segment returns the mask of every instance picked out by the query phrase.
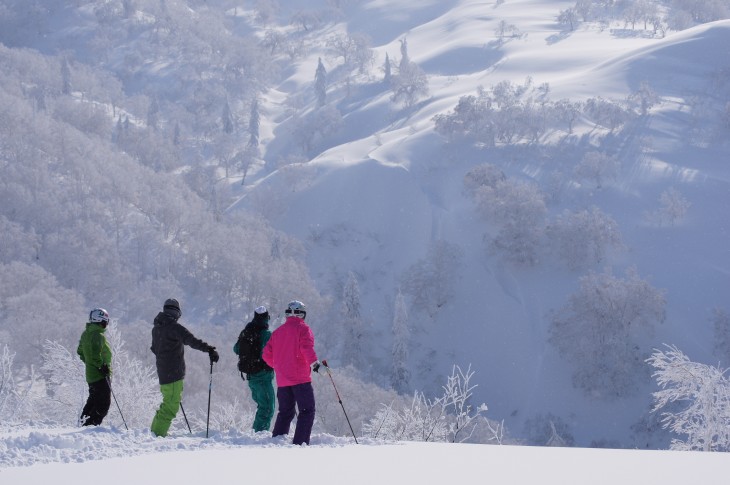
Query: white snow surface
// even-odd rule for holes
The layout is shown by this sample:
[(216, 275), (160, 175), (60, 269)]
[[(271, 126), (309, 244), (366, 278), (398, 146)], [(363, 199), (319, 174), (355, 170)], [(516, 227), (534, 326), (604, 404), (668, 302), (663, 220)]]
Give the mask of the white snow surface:
[(271, 438), (269, 433), (213, 432), (206, 440), (204, 432), (156, 439), (148, 430), (121, 430), (104, 426), (91, 429), (45, 428), (40, 425), (30, 426), (3, 431), (0, 435), (0, 482), (6, 485), (72, 485), (87, 482), (116, 485), (228, 483), (309, 484), (347, 483), (351, 484), (398, 483), (441, 484), (447, 483), (574, 484), (658, 484), (717, 483), (730, 467), (730, 455), (721, 453), (528, 447), (437, 443), (386, 443), (367, 439), (356, 445), (351, 439), (318, 434), (313, 436), (310, 446), (292, 446), (285, 437)]

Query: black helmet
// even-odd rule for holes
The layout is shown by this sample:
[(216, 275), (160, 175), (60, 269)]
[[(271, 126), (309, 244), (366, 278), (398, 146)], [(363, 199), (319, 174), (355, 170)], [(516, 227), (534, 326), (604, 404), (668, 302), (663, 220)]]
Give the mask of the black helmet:
[(175, 318), (180, 318), (182, 314), (179, 303), (177, 299), (172, 298), (166, 300), (163, 306), (163, 312)]
[(270, 316), (268, 311), (265, 306), (261, 305), (255, 309), (254, 316), (252, 321), (257, 322), (263, 322), (268, 323)]

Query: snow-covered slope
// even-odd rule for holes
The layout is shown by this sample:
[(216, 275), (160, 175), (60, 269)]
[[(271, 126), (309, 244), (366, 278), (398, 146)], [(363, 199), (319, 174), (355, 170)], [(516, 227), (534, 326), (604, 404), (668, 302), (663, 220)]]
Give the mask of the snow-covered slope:
[(367, 442), (356, 445), (344, 439), (323, 435), (314, 436), (311, 447), (299, 448), (275, 440), (234, 433), (217, 434), (206, 440), (202, 435), (173, 437), (162, 440), (148, 434), (103, 428), (81, 430), (30, 428), (19, 429), (0, 439), (0, 476), (6, 484), (36, 484), (71, 485), (85, 480), (100, 481), (109, 485), (147, 484), (172, 482), (181, 485), (205, 483), (225, 483), (244, 479), (248, 483), (296, 483), (305, 484), (348, 483), (352, 484), (399, 483), (435, 484), (440, 483), (482, 483), (486, 480), (514, 484), (544, 484), (585, 483), (608, 485), (628, 483), (667, 485), (693, 483), (712, 483), (722, 479), (730, 462), (730, 455), (718, 453), (550, 448), (430, 443), (383, 443)]
[[(624, 99), (646, 81), (662, 99), (649, 116), (632, 125), (628, 140), (618, 151), (622, 166), (618, 179), (599, 190), (571, 186), (551, 211), (598, 206), (618, 221), (628, 252), (607, 262), (617, 274), (632, 265), (655, 287), (667, 291), (667, 320), (645, 344), (649, 349), (665, 342), (679, 345), (694, 359), (713, 363), (711, 309), (725, 305), (730, 279), (726, 206), (730, 200), (726, 142), (696, 143), (687, 130), (716, 129), (691, 116), (688, 104), (694, 93), (709, 91), (713, 76), (730, 66), (730, 24), (724, 20), (657, 39), (619, 28), (604, 30), (589, 24), (573, 32), (562, 32), (553, 20), (564, 2), (521, 0), (499, 5), (475, 1), (423, 3), (412, 15), (406, 15), (407, 2), (366, 2), (345, 26), (351, 31), (365, 30), (374, 39), (381, 63), (386, 52), (395, 60), (400, 39), (407, 37), (410, 57), (429, 74), (430, 97), (409, 110), (391, 104), (388, 90), (362, 89), (341, 105), (346, 124), (331, 147), (304, 165), (281, 170), (252, 183), (235, 207), (255, 207), (256, 195), (277, 192), (286, 202), (268, 211), (275, 226), (307, 241), (310, 272), (324, 291), (335, 295), (348, 271), (355, 273), (361, 286), (364, 314), (380, 335), (372, 359), (377, 372), (388, 372), (392, 307), (402, 270), (425, 256), (430, 244), (441, 239), (460, 247), (464, 256), (453, 298), (430, 322), (413, 323), (423, 331), (413, 337), (414, 386), (430, 387), (455, 364), (476, 369), (476, 398), (490, 405), (489, 418), (503, 420), (518, 437), (527, 418), (551, 413), (565, 420), (580, 445), (600, 441), (628, 446), (648, 446), (632, 435), (631, 426), (646, 417), (652, 386), (646, 385), (635, 397), (606, 402), (589, 398), (572, 388), (569, 367), (547, 342), (548, 312), (564, 305), (581, 275), (544, 263), (532, 268), (516, 268), (487, 251), (480, 223), (462, 189), (463, 176), (474, 164), (496, 162), (510, 177), (531, 179), (545, 186), (555, 168), (566, 169), (557, 152), (528, 157), (514, 153), (450, 147), (433, 131), (432, 116), (452, 110), (460, 97), (505, 80), (520, 84), (530, 75), (534, 84), (549, 83), (551, 99)], [(660, 193), (669, 187), (676, 187), (693, 203), (688, 218), (675, 227), (652, 227), (645, 222), (645, 213), (656, 209)], [(301, 62), (281, 93), (305, 89), (312, 79), (319, 52), (312, 52), (310, 58)], [(493, 33), (501, 20), (516, 26), (521, 35), (496, 43)], [(590, 141), (590, 130), (584, 126), (575, 134)], [(336, 316), (330, 315), (320, 328), (337, 325)], [(649, 150), (639, 148), (648, 139)]]

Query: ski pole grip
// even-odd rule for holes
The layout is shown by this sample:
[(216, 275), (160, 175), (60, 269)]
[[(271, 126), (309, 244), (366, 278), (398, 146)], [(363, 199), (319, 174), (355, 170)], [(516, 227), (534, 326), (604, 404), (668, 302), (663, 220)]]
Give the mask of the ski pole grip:
[(324, 359), (321, 361), (322, 365), (323, 365), (328, 368), (329, 368), (327, 361), (328, 360), (324, 360)]

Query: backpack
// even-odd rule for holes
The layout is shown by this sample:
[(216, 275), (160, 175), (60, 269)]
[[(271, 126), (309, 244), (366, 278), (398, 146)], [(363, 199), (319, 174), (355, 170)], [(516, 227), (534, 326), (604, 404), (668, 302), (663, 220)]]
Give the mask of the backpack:
[(238, 340), (238, 353), (239, 357), (238, 366), (239, 371), (246, 374), (254, 374), (271, 368), (265, 363), (261, 357), (262, 352), (261, 335), (263, 328), (253, 325), (247, 325), (245, 329), (240, 333)]

